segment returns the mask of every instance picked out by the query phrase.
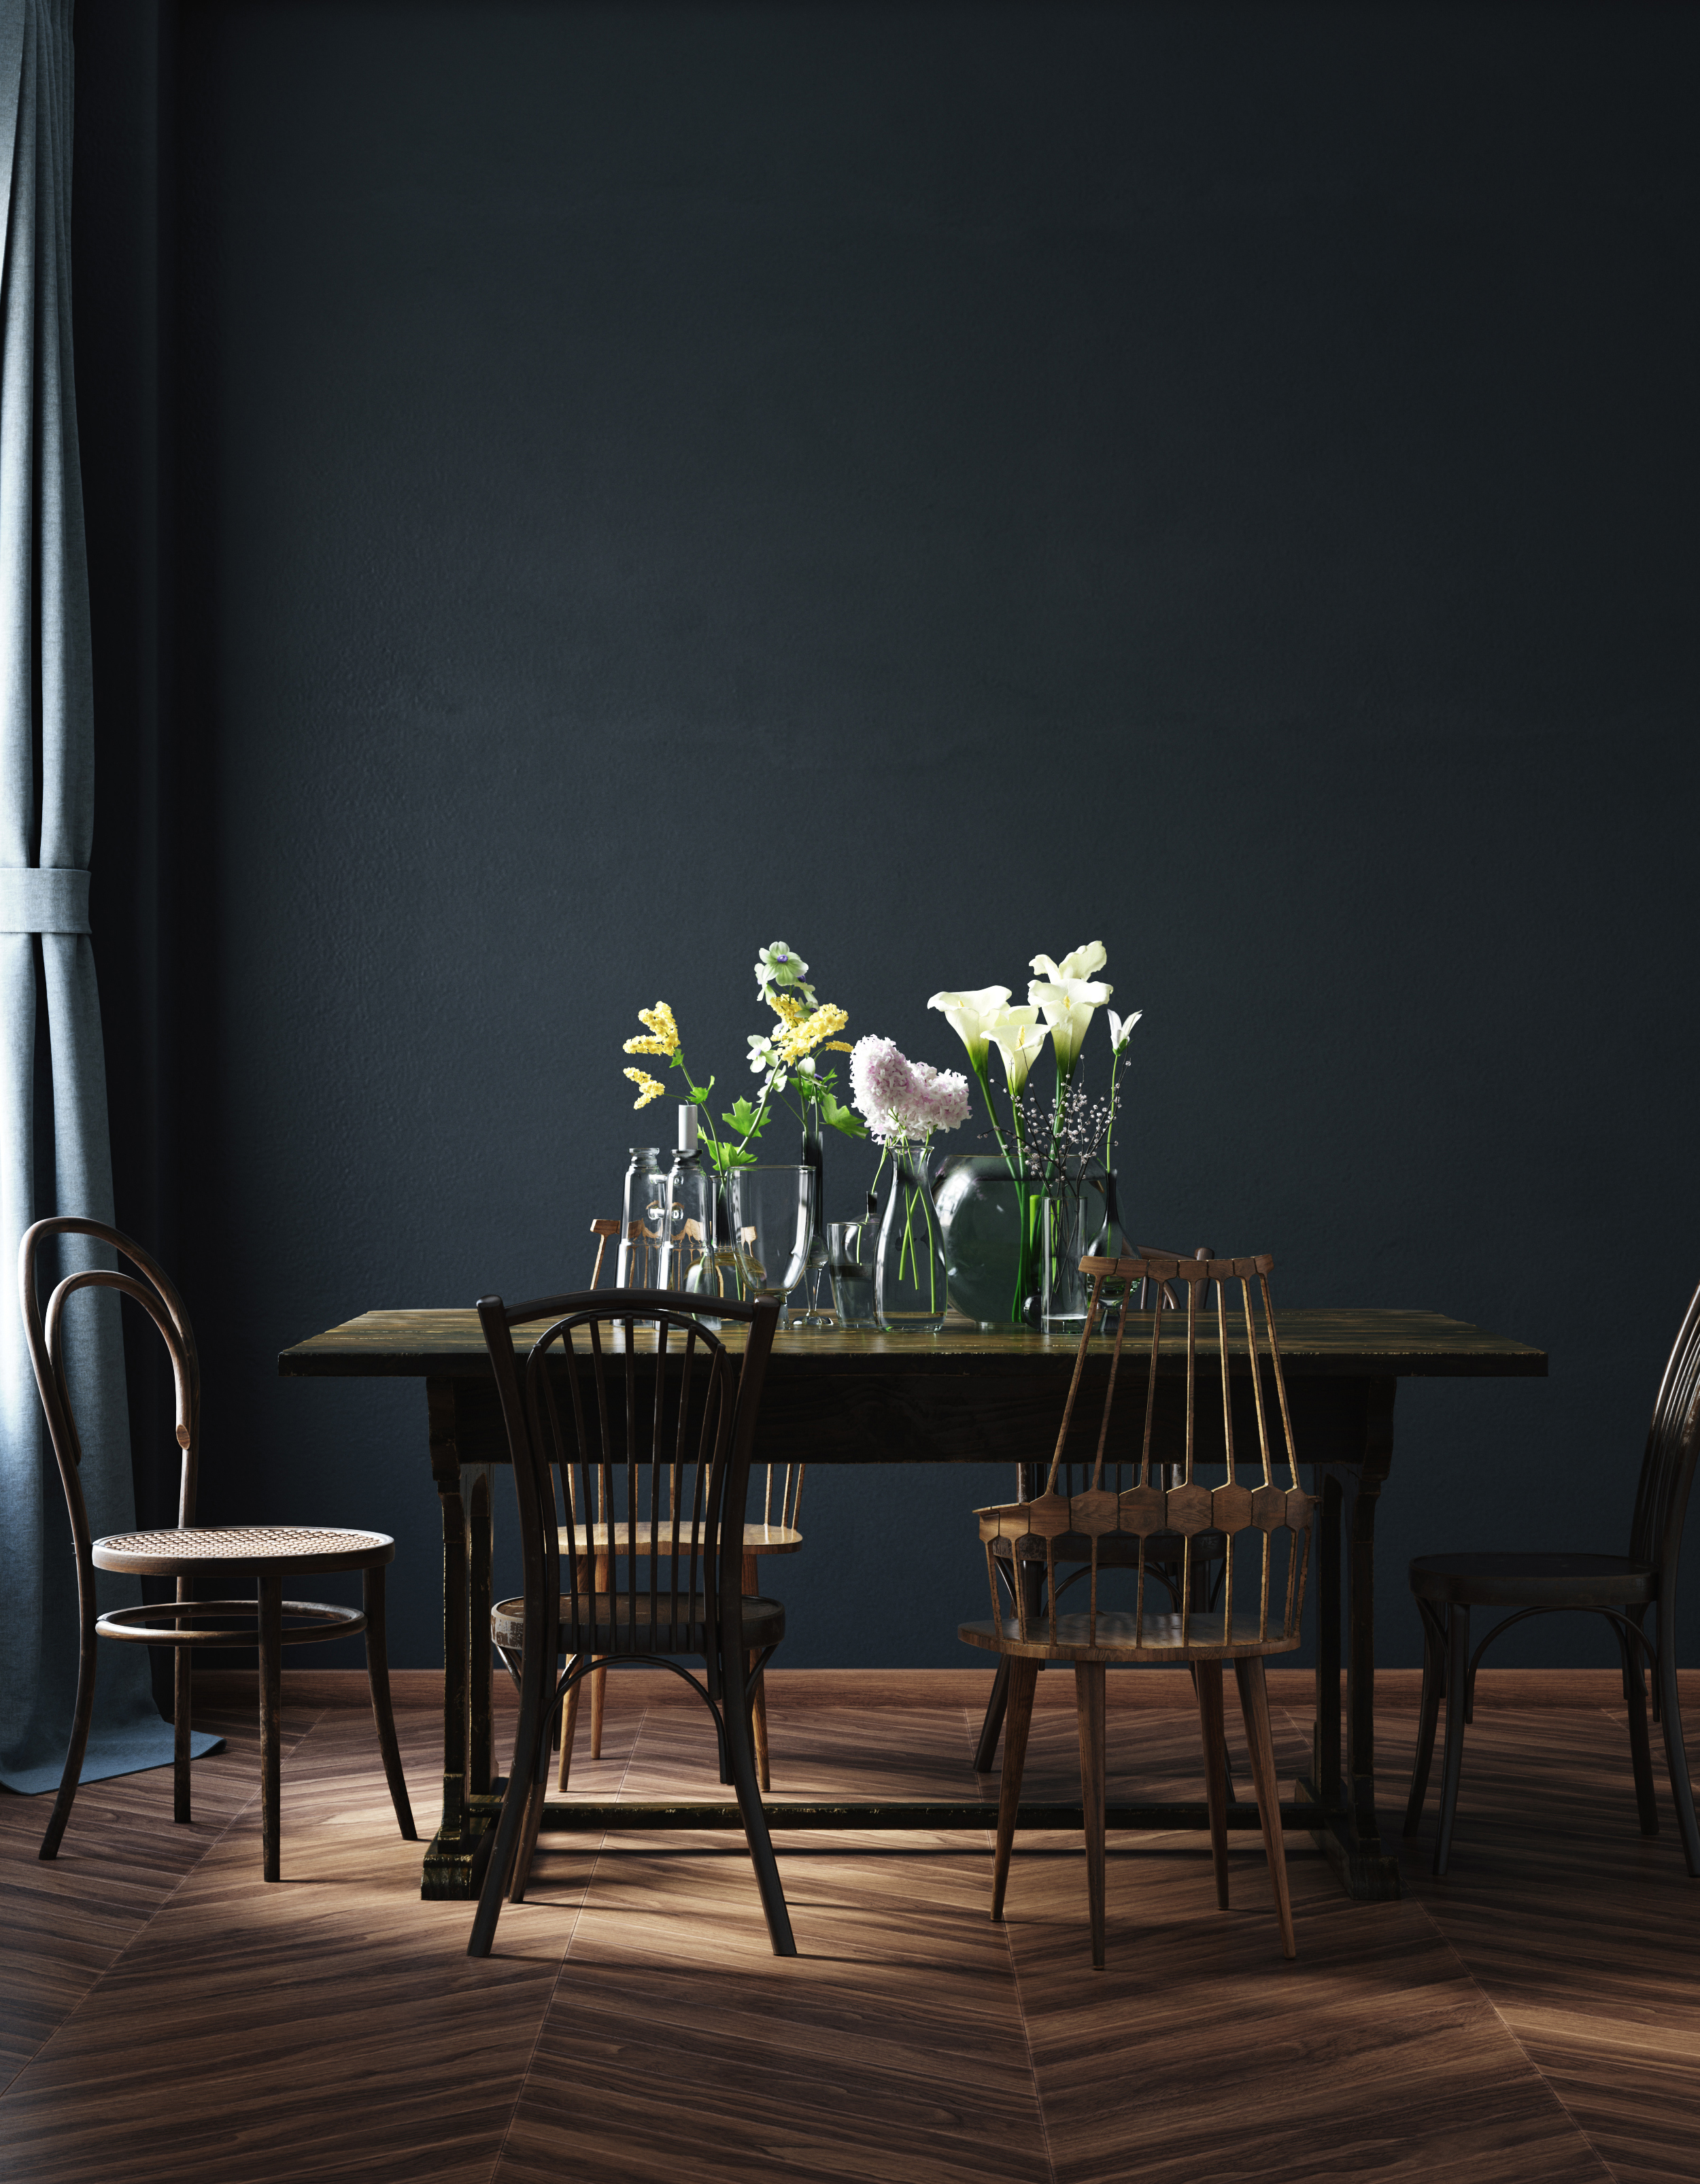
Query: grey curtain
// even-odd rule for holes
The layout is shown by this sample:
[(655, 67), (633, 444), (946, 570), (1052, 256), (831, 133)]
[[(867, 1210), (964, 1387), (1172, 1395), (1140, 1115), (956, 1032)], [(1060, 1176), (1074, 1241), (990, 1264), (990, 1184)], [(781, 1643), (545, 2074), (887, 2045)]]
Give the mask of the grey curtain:
[[(0, 160), (9, 177), (0, 301), (0, 1782), (25, 1793), (55, 1788), (63, 1767), (76, 1682), (77, 1619), (70, 1529), (25, 1348), (15, 1286), (18, 1240), (32, 1220), (53, 1211), (114, 1218), (104, 1064), (87, 900), (93, 811), (92, 698), (86, 571), (72, 372), (70, 203), (72, 151), (72, 0), (0, 0)], [(118, 1300), (109, 1293), (74, 1301), (72, 1394), (84, 1440), (83, 1483), (95, 1534), (132, 1528), (135, 1522)], [(103, 1645), (83, 1780), (170, 1763), (170, 1732), (152, 1701), (145, 1648)], [(103, 1580), (102, 1607), (140, 1599), (135, 1580)]]

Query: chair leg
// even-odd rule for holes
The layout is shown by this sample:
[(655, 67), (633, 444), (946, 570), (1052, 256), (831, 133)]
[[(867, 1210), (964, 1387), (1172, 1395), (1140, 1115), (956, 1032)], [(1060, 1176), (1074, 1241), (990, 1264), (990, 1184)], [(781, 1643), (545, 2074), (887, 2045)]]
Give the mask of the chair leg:
[[(601, 1756), (606, 1685), (606, 1670), (598, 1668), (593, 1671), (591, 1678), (591, 1758), (599, 1761)], [(610, 1589), (610, 1555), (603, 1552), (594, 1557), (594, 1590), (599, 1594)]]
[(97, 1641), (92, 1592), (88, 1598), (81, 1639), (78, 1682), (70, 1735), (59, 1792), (37, 1856), (42, 1861), (56, 1858), (70, 1816), (79, 1782), (90, 1727), (95, 1684)]
[[(190, 1750), (192, 1713), (192, 1649), (180, 1645), (173, 1649), (173, 1818), (176, 1824), (188, 1825), (192, 1823), (190, 1769)], [(180, 1583), (179, 1598), (184, 1595)]]
[(1248, 1738), (1253, 1779), (1266, 1854), (1275, 1897), (1284, 1955), (1290, 1961), (1296, 1957), (1296, 1940), (1285, 1857), (1285, 1846), (1263, 1662), (1260, 1656), (1235, 1658), (1236, 1683)]
[(1441, 1700), (1445, 1688), (1445, 1656), (1444, 1628), (1428, 1602), (1417, 1602), (1424, 1632), (1424, 1663), (1417, 1743), (1403, 1831), (1407, 1840), (1418, 1834), (1430, 1771)]
[(544, 1714), (541, 1698), (522, 1663), (520, 1717), (508, 1781), (483, 1876), (467, 1951), (468, 1957), (482, 1958), (489, 1956), (533, 1780), (543, 1764), (539, 1749), (549, 1731), (549, 1717)]
[(1445, 1613), (1447, 1649), (1446, 1676), (1446, 1727), (1439, 1826), (1431, 1869), (1435, 1877), (1444, 1876), (1448, 1867), (1460, 1780), (1469, 1686), (1470, 1610), (1467, 1606), (1450, 1602)]
[(545, 1754), (540, 1754), (533, 1781), (527, 1799), (516, 1857), (508, 1900), (513, 1903), (524, 1901), (544, 1811), (548, 1789), (548, 1770)]
[[(764, 1676), (756, 1676), (751, 1689), (751, 1713), (754, 1747), (759, 1786), (764, 1792), (772, 1791), (771, 1770)], [(760, 1593), (759, 1558), (751, 1553), (743, 1557), (742, 1585), (745, 1596), (758, 1596)], [(746, 1670), (753, 1669), (757, 1656), (753, 1652), (747, 1658)]]
[(725, 1745), (774, 1955), (792, 1958), (798, 1953), (756, 1778), (747, 1693), (728, 1680), (722, 1709)]
[(1657, 1836), (1659, 1827), (1651, 1757), (1641, 1650), (1615, 1622), (1612, 1627), (1619, 1644), (1633, 1774), (1641, 1832), (1647, 1836)]
[(1005, 1656), (1009, 1666), (1004, 1747), (996, 1833), (990, 1918), (995, 1922), (1001, 1922), (1014, 1830), (1039, 1668), (1038, 1661), (1021, 1656)]
[(973, 1771), (980, 1774), (990, 1773), (996, 1765), (997, 1747), (1003, 1726), (1007, 1699), (1011, 1656), (1000, 1654), (973, 1760)]
[(1673, 1616), (1668, 1602), (1661, 1602), (1658, 1606), (1656, 1685), (1671, 1785), (1687, 1869), (1691, 1877), (1700, 1878), (1700, 1829), (1697, 1829), (1694, 1802), (1686, 1754), (1679, 1700)]
[(281, 1880), (281, 1573), (270, 1572), (259, 1574), (258, 1584), (260, 1716), (263, 1877), (267, 1883)]
[(386, 1591), (384, 1567), (377, 1564), (363, 1572), (363, 1603), (366, 1617), (365, 1658), (373, 1711), (389, 1792), (403, 1840), (417, 1840), (393, 1718), (387, 1657)]
[(1076, 1660), (1075, 1666), (1077, 1715), (1080, 1755), (1083, 1812), (1093, 1968), (1105, 1969), (1106, 1886), (1105, 1864), (1105, 1663)]
[(1230, 1908), (1226, 1817), (1228, 1780), (1227, 1776), (1222, 1665), (1220, 1660), (1199, 1660), (1193, 1663), (1204, 1753), (1212, 1851), (1218, 1908)]
[(582, 1679), (571, 1686), (564, 1705), (560, 1736), (560, 1757), (556, 1783), (557, 1791), (565, 1793), (568, 1786), (571, 1757), (578, 1714), (580, 1697), (582, 1684)]

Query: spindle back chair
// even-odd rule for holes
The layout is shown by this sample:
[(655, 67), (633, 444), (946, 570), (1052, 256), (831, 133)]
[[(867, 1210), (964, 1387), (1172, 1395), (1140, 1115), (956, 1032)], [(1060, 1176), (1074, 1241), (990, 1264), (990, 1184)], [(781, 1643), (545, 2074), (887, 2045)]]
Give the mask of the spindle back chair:
[[(1132, 1567), (1143, 1552), (1147, 1576), (1165, 1589), (1177, 1606), (1184, 1572), (1195, 1598), (1212, 1599), (1222, 1570), (1223, 1547), (1218, 1535), (1208, 1534), (1192, 1542), (1189, 1554), (1178, 1536), (1150, 1538), (1142, 1541), (1108, 1535), (1099, 1541), (1100, 1566), (1110, 1567), (1119, 1555)], [(1090, 1575), (1091, 1564), (1083, 1540), (1074, 1558), (1060, 1545), (1049, 1566), (1039, 1541), (1000, 1538), (992, 1546), (1000, 1575), (1012, 1593), (1023, 1586), (1033, 1606), (1044, 1598), (1047, 1566), (1067, 1570), (1056, 1580), (1063, 1591)], [(977, 1773), (994, 1769), (1007, 1699), (1008, 1658), (1000, 1658), (984, 1717), (973, 1763)], [(1174, 1284), (1147, 1277), (1126, 1287), (1127, 1309), (1141, 1312), (1157, 1308), (1159, 1299), (1170, 1310), (1180, 1303)], [(1056, 1485), (1065, 1496), (1085, 1490), (1093, 1469), (1091, 1462), (1065, 1459), (1056, 1469)], [(1130, 1463), (1124, 1458), (1110, 1465), (1103, 1482), (1114, 1492), (1132, 1483)], [(1017, 1500), (1038, 1490), (1040, 1465), (1018, 1466)], [(1155, 1247), (1140, 1246), (1137, 1254), (1147, 1262), (1181, 1256)], [(1159, 1467), (1162, 1485), (1179, 1484), (1179, 1467), (1168, 1462)], [(1207, 1245), (1192, 1253), (1196, 1260), (1213, 1260), (1214, 1251)], [(1198, 1309), (1204, 1310), (1207, 1283), (1198, 1289)]]
[[(744, 1531), (744, 1590), (751, 1595), (761, 1592), (760, 1559), (765, 1556), (795, 1553), (804, 1543), (798, 1524), (805, 1464), (800, 1460), (760, 1466), (760, 1518), (746, 1521)], [(589, 1522), (575, 1520), (571, 1551), (595, 1559), (585, 1581), (597, 1584), (610, 1552), (609, 1513), (599, 1502)], [(771, 1788), (771, 1762), (765, 1687), (758, 1680), (755, 1691), (754, 1719), (758, 1777), (764, 1791)], [(579, 1701), (576, 1685), (563, 1713), (557, 1788), (567, 1788), (576, 1736)], [(606, 1699), (605, 1676), (599, 1669), (590, 1678), (591, 1759), (601, 1758)], [(597, 1219), (590, 1226), (599, 1241), (589, 1287), (599, 1290), (607, 1243), (619, 1236), (621, 1225), (618, 1220)], [(627, 1527), (617, 1511), (613, 1516), (613, 1552), (624, 1550)], [(645, 1535), (640, 1522), (638, 1541), (641, 1548)]]
[[(748, 1329), (743, 1358), (736, 1363), (721, 1339), (654, 1291), (578, 1292), (510, 1306), (488, 1295), (477, 1305), (509, 1443), (519, 1519), (525, 1591), (492, 1611), (493, 1639), (520, 1692), (520, 1720), (500, 1818), (488, 1841), (469, 1954), (488, 1955), (510, 1873), (515, 1901), (523, 1897), (543, 1810), (552, 1724), (563, 1700), (599, 1663), (669, 1668), (697, 1691), (715, 1720), (722, 1779), (735, 1786), (775, 1953), (795, 1953), (756, 1780), (749, 1709), (750, 1667), (758, 1674), (784, 1632), (781, 1606), (744, 1593), (743, 1520), (755, 1424), (778, 1310), (771, 1303), (726, 1306), (719, 1317)], [(595, 1509), (617, 1528), (601, 1561), (560, 1548)], [(514, 1346), (515, 1326), (548, 1320), (521, 1362)], [(700, 1658), (701, 1680), (671, 1657)]]
[[(281, 1648), (364, 1633), (370, 1691), (388, 1787), (402, 1836), (416, 1839), (392, 1713), (385, 1638), (384, 1567), (393, 1558), (393, 1539), (379, 1532), (294, 1526), (198, 1526), (195, 1521), (199, 1479), (201, 1377), (195, 1339), (181, 1296), (162, 1268), (139, 1244), (109, 1225), (70, 1215), (36, 1222), (20, 1241), (19, 1291), (29, 1351), (68, 1509), (76, 1561), (80, 1628), (79, 1682), (61, 1786), (38, 1855), (47, 1860), (58, 1855), (79, 1783), (92, 1714), (98, 1640), (171, 1646), (174, 1653), (174, 1821), (191, 1823), (192, 1659), (195, 1648), (259, 1646), (263, 1875), (269, 1882), (281, 1879)], [(162, 1337), (171, 1364), (179, 1465), (177, 1527), (93, 1538), (79, 1474), (82, 1454), (65, 1354), (66, 1306), (83, 1290), (111, 1290), (137, 1304)], [(42, 1306), (39, 1264), (43, 1250), (56, 1237), (81, 1237), (107, 1249), (136, 1271), (97, 1266), (65, 1274)], [(286, 1574), (359, 1570), (363, 1574), (362, 1608), (282, 1599)], [(174, 1601), (99, 1611), (96, 1597), (97, 1569), (176, 1581)], [(192, 1584), (211, 1572), (250, 1577), (256, 1587), (254, 1599), (197, 1599)]]
[[(1295, 1954), (1262, 1660), (1299, 1646), (1314, 1499), (1301, 1489), (1268, 1282), (1270, 1257), (1187, 1259), (1147, 1254), (1081, 1261), (1093, 1290), (1055, 1450), (1041, 1493), (977, 1512), (992, 1601), (992, 1620), (961, 1625), (963, 1641), (1004, 1654), (1011, 1666), (991, 1916), (1000, 1919), (1037, 1670), (1045, 1660), (1073, 1660), (1076, 1673), (1094, 1966), (1104, 1964), (1103, 1786), (1104, 1671), (1108, 1664), (1190, 1665), (1198, 1690), (1218, 1901), (1227, 1906), (1225, 1747), (1222, 1728), (1222, 1662), (1234, 1661), (1285, 1955)], [(1111, 1352), (1088, 1483), (1073, 1491), (1064, 1466), (1099, 1318), (1105, 1280), (1159, 1284), (1145, 1350), (1143, 1413), (1130, 1485), (1113, 1485), (1118, 1445), (1112, 1438), (1123, 1359), (1134, 1314), (1121, 1314)], [(1184, 1428), (1178, 1478), (1156, 1432), (1157, 1392), (1167, 1356), (1184, 1371)], [(1043, 1562), (1043, 1592), (1017, 1585), (1007, 1606), (1000, 1587), (999, 1543)], [(1252, 1398), (1256, 1449), (1244, 1453), (1236, 1443), (1233, 1364), (1241, 1345)], [(1223, 1481), (1206, 1485), (1200, 1406), (1220, 1401)], [(1083, 1563), (1088, 1589), (1084, 1609), (1062, 1603), (1059, 1565)], [(1193, 1572), (1206, 1540), (1221, 1564), (1213, 1597), (1200, 1598)], [(1101, 1582), (1112, 1573), (1134, 1583), (1132, 1611), (1101, 1598)], [(1201, 1292), (1216, 1283), (1214, 1328), (1203, 1326)], [(1163, 1285), (1184, 1284), (1185, 1310), (1165, 1303)], [(1180, 1541), (1178, 1584), (1161, 1574)], [(1230, 1328), (1229, 1288), (1239, 1290), (1238, 1327)]]
[[(1458, 1798), (1464, 1729), (1472, 1719), (1475, 1676), (1485, 1652), (1504, 1632), (1533, 1616), (1568, 1612), (1599, 1613), (1611, 1624), (1619, 1646), (1641, 1832), (1656, 1836), (1658, 1821), (1646, 1709), (1645, 1665), (1653, 1669), (1653, 1718), (1664, 1732), (1667, 1765), (1688, 1874), (1700, 1879), (1700, 1843), (1678, 1699), (1675, 1605), (1680, 1545), (1700, 1444), (1700, 1290), (1696, 1290), (1679, 1329), (1659, 1383), (1637, 1482), (1625, 1554), (1479, 1552), (1419, 1557), (1410, 1564), (1409, 1580), (1424, 1625), (1424, 1659), (1417, 1752), (1403, 1831), (1408, 1839), (1419, 1830), (1441, 1703), (1447, 1709), (1444, 1771), (1432, 1869), (1440, 1877), (1448, 1869)], [(1469, 1618), (1473, 1605), (1508, 1611), (1472, 1650)], [(1655, 1614), (1656, 1641), (1644, 1629), (1649, 1609)]]

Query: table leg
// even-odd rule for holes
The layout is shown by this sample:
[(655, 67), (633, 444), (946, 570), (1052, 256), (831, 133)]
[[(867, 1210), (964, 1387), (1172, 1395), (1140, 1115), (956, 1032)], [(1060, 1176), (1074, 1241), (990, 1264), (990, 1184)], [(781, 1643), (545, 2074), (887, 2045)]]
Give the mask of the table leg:
[[(1391, 1378), (1366, 1383), (1363, 1455), (1358, 1462), (1318, 1467), (1322, 1500), (1318, 1541), (1318, 1705), (1312, 1780), (1297, 1785), (1300, 1798), (1312, 1798), (1326, 1808), (1326, 1825), (1314, 1835), (1351, 1896), (1359, 1900), (1389, 1900), (1401, 1895), (1397, 1859), (1382, 1848), (1375, 1799), (1374, 1711), (1374, 1517), (1380, 1488), (1391, 1468), (1395, 1382)], [(1346, 1767), (1340, 1767), (1341, 1565), (1344, 1532)]]
[(463, 1897), (469, 1894), (472, 1843), (468, 1825), (469, 1721), (470, 1531), (461, 1488), (461, 1472), (455, 1433), (452, 1383), (426, 1379), (431, 1462), (442, 1512), (443, 1565), (444, 1739), (442, 1818), (438, 1833), (427, 1847), (421, 1892), (424, 1900)]
[(468, 1796), (488, 1796), (493, 1777), (492, 1652), (491, 1638), (493, 1517), (490, 1474), (487, 1466), (475, 1468), (468, 1498), (468, 1651), (469, 1670)]

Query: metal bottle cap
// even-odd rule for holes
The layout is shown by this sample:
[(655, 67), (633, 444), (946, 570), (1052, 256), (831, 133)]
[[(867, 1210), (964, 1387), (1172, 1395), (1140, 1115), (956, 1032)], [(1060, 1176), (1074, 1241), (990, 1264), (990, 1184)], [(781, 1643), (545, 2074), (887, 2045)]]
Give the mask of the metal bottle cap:
[(694, 1156), (699, 1150), (698, 1110), (695, 1103), (686, 1103), (677, 1106), (677, 1152), (682, 1156)]

